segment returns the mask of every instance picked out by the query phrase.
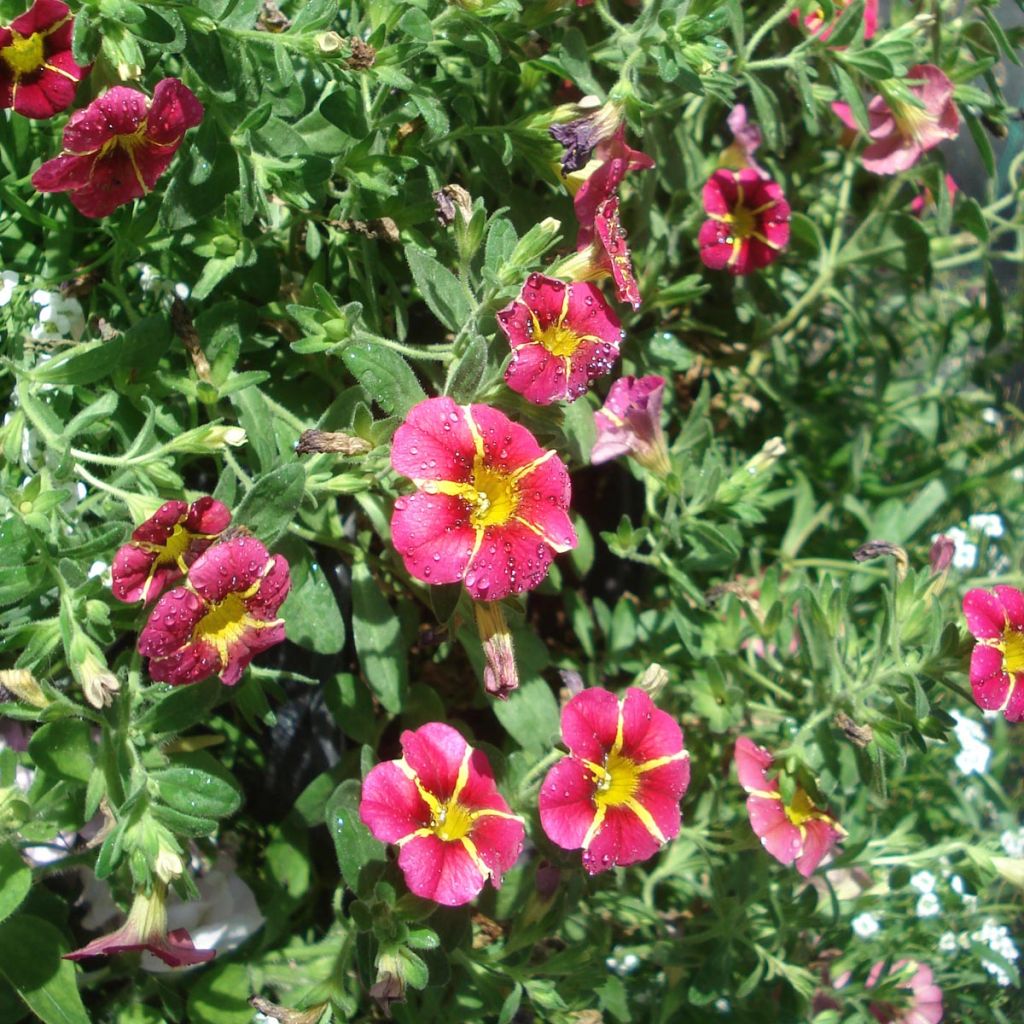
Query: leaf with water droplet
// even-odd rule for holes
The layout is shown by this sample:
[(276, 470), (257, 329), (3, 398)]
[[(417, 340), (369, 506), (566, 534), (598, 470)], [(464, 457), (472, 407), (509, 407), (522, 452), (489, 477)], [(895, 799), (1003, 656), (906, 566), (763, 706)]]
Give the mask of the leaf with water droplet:
[(351, 779), (340, 784), (326, 803), (325, 820), (333, 839), (340, 869), (346, 884), (355, 891), (361, 869), (370, 862), (386, 860), (385, 845), (374, 838), (360, 819), (358, 811), (362, 785), (357, 780)]

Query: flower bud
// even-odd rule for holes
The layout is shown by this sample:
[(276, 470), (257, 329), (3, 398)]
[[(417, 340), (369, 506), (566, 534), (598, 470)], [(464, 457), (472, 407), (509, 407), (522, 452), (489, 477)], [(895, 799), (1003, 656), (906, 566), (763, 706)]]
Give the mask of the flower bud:
[(161, 846), (153, 865), (153, 872), (167, 885), (184, 872), (184, 865), (180, 856), (170, 848)]
[(8, 691), (19, 700), (38, 708), (45, 708), (50, 702), (41, 689), (33, 674), (28, 669), (11, 669), (0, 671), (0, 687)]
[(646, 692), (652, 699), (656, 699), (658, 694), (662, 691), (669, 681), (669, 674), (667, 670), (657, 663), (652, 663), (642, 673), (635, 684), (638, 688)]
[(853, 554), (853, 559), (859, 563), (872, 560), (881, 557), (891, 557), (895, 560), (898, 579), (902, 581), (906, 576), (909, 566), (909, 559), (905, 549), (890, 542), (875, 540), (867, 543), (858, 548)]
[[(80, 662), (73, 658), (72, 670), (82, 689), (86, 700), (93, 708), (102, 709), (111, 705), (115, 695), (120, 691), (120, 681), (108, 668), (99, 653), (92, 648), (91, 642), (86, 641), (88, 647)], [(72, 644), (72, 654), (74, 655), (74, 644)]]
[(167, 445), (167, 450), (177, 452), (185, 452), (201, 454), (219, 451), (228, 446), (237, 447), (244, 445), (247, 441), (246, 431), (242, 427), (210, 424), (187, 431), (176, 438)]
[(484, 686), (487, 693), (505, 701), (511, 692), (518, 688), (519, 684), (512, 639), (500, 602), (474, 602), (474, 610), (486, 662), (484, 673)]
[(1024, 858), (996, 856), (992, 858), (992, 865), (1001, 877), (1020, 889), (1024, 890)]
[(371, 442), (344, 432), (330, 432), (311, 429), (303, 432), (295, 448), (296, 454), (333, 453), (345, 455), (362, 455), (372, 450), (373, 446)]
[(338, 52), (345, 44), (344, 39), (337, 33), (333, 31), (326, 31), (316, 36), (316, 46), (320, 53), (326, 55), (332, 55)]

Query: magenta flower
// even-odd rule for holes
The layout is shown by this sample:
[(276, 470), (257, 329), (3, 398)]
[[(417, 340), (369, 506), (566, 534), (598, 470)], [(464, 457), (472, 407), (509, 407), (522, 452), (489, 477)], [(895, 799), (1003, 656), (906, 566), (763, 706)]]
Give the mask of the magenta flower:
[(766, 850), (786, 867), (794, 863), (800, 874), (809, 877), (833, 847), (846, 833), (832, 816), (814, 805), (805, 791), (798, 787), (791, 803), (784, 803), (777, 779), (768, 779), (766, 774), (773, 762), (771, 753), (746, 737), (740, 737), (736, 743), (734, 756), (740, 783), (748, 794), (746, 804), (752, 828)]
[(538, 794), (541, 825), (552, 842), (565, 849), (583, 849), (583, 866), (592, 874), (649, 859), (664, 843), (678, 835), (681, 822), (679, 803), (690, 781), (689, 755), (684, 747), (682, 730), (674, 718), (656, 707), (645, 692), (630, 686), (621, 702), (609, 691), (596, 688), (584, 690), (568, 701), (561, 715), (562, 738), (571, 753), (551, 768)]
[(619, 320), (597, 287), (589, 283), (566, 284), (554, 278), (534, 273), (525, 281), (518, 298), (497, 313), (498, 324), (511, 344), (513, 358), (504, 376), (508, 386), (535, 404), (547, 405), (555, 401), (574, 401), (586, 391), (592, 381), (610, 371), (616, 359), (623, 334)]
[(68, 192), (72, 204), (84, 215), (95, 218), (107, 215), (117, 208), (150, 192), (169, 165), (187, 130), (202, 123), (204, 110), (194, 94), (177, 79), (169, 78), (157, 83), (151, 103), (142, 92), (123, 86), (115, 86), (71, 117), (64, 129), (62, 154), (42, 165), (32, 177), (32, 183), (40, 192)]
[[(874, 1018), (883, 1024), (939, 1024), (943, 1018), (943, 990), (935, 984), (931, 968), (926, 964), (911, 960), (903, 959), (893, 963), (890, 974), (894, 975), (905, 969), (915, 971), (908, 980), (902, 981), (896, 986), (899, 993), (909, 993), (899, 1006), (884, 1002), (870, 1004), (869, 1009)], [(865, 982), (867, 988), (872, 988), (881, 980), (885, 962), (874, 963)]]
[(724, 168), (738, 171), (748, 167), (754, 170), (764, 179), (770, 179), (770, 175), (756, 163), (755, 155), (762, 142), (762, 134), (758, 125), (748, 120), (746, 106), (738, 103), (730, 112), (727, 119), (727, 125), (733, 136), (733, 141), (722, 154), (721, 163)]
[(1024, 593), (1010, 586), (996, 586), (993, 591), (969, 589), (962, 602), (969, 630), (978, 642), (971, 653), (970, 680), (975, 701), (983, 709), (1001, 711), (1009, 722), (1022, 721), (1024, 715)]
[(431, 584), (462, 582), (476, 600), (495, 600), (536, 587), (544, 579), (554, 554), (572, 549), (578, 541), (568, 515), (571, 487), (566, 467), (553, 451), (541, 449), (530, 432), (487, 405), (459, 406), (448, 397), (426, 399), (412, 408), (394, 436), (390, 460), (395, 471), (414, 480), (418, 492), (396, 500), (391, 525), (393, 542), (411, 576)]
[(448, 724), (433, 722), (401, 734), (402, 758), (375, 765), (364, 779), (359, 809), (360, 818), (378, 840), (399, 846), (398, 862), (411, 893), (447, 906), (459, 906), (477, 897), (488, 878), (497, 889), (503, 874), (514, 865), (522, 849), (525, 831), (522, 819), (513, 813), (498, 791), (487, 759)]
[(125, 602), (155, 600), (167, 585), (187, 573), (189, 567), (229, 525), (231, 517), (229, 508), (207, 495), (189, 505), (182, 501), (170, 501), (164, 504), (147, 520), (134, 530), (130, 541), (119, 549), (114, 557), (111, 574), (113, 597)]
[[(955, 138), (959, 131), (959, 113), (952, 99), (953, 86), (949, 78), (936, 65), (914, 65), (908, 72), (908, 80), (917, 83), (909, 86), (909, 91), (916, 103), (893, 96), (876, 95), (867, 107), (871, 144), (862, 152), (861, 161), (866, 170), (881, 175), (903, 172), (913, 166), (924, 153), (948, 139)], [(835, 102), (831, 108), (847, 127), (856, 131), (858, 126), (847, 103)]]
[(642, 171), (655, 167), (653, 159), (640, 151), (632, 149), (625, 141), (625, 126), (621, 124), (617, 131), (597, 145), (594, 156), (601, 163), (585, 179), (576, 191), (574, 197), (574, 207), (579, 225), (577, 248), (582, 249), (590, 245), (595, 229), (594, 223), (599, 209), (606, 201), (616, 196), (618, 188), (628, 171)]
[(94, 940), (85, 946), (64, 955), (64, 959), (76, 960), (125, 952), (140, 952), (146, 949), (171, 967), (190, 966), (210, 961), (216, 956), (216, 950), (197, 950), (187, 930), (183, 928), (167, 932), (166, 887), (159, 884), (151, 895), (137, 894), (125, 924), (115, 931)]
[(596, 440), (591, 453), (591, 462), (596, 465), (624, 455), (632, 457), (656, 475), (665, 476), (671, 468), (666, 441), (660, 424), (665, 378), (652, 375), (639, 378), (624, 375), (613, 383), (601, 411), (595, 412)]
[(739, 171), (721, 169), (715, 172), (703, 188), (703, 207), (709, 218), (702, 226), (698, 235), (701, 259), (705, 265), (713, 269), (727, 269), (735, 275), (749, 274), (772, 263), (788, 243), (790, 235), (790, 208), (779, 185), (770, 179), (763, 179), (752, 167)]
[[(923, 187), (921, 192), (910, 201), (910, 212), (915, 216), (921, 217), (929, 210), (935, 207), (936, 201), (929, 187)], [(944, 183), (952, 206), (959, 188), (954, 178), (948, 172), (944, 177)]]
[[(789, 20), (794, 27), (802, 25), (807, 32), (823, 42), (827, 41), (844, 9), (848, 6), (849, 0), (835, 0), (833, 5), (834, 13), (830, 21), (826, 22), (823, 10), (818, 8), (802, 16), (800, 11), (795, 10), (790, 13)], [(879, 0), (866, 0), (863, 15), (863, 39), (868, 42), (877, 31)]]
[(255, 655), (285, 640), (284, 620), (274, 617), (290, 590), (290, 575), (287, 561), (279, 555), (271, 557), (262, 543), (252, 537), (239, 537), (214, 545), (190, 567), (187, 584), (163, 595), (155, 606), (138, 639), (138, 653), (150, 658), (149, 673), (153, 680), (178, 685), (199, 682), (216, 673), (225, 685), (234, 685)]
[(67, 5), (59, 0), (35, 0), (31, 8), (13, 21), (9, 27), (0, 27), (0, 108), (13, 108), (15, 112), (29, 118), (44, 119), (66, 109), (74, 101), (77, 85), (88, 72), (72, 59), (71, 46), (74, 20)]

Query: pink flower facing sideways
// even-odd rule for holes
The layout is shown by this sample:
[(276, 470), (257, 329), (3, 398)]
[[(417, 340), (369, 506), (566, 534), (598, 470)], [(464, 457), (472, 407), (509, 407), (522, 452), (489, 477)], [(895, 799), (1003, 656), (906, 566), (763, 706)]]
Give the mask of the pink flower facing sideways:
[(411, 576), (434, 585), (462, 581), (476, 600), (495, 600), (536, 587), (545, 577), (554, 554), (574, 548), (578, 540), (567, 513), (571, 494), (568, 470), (553, 451), (541, 449), (532, 434), (499, 411), (484, 405), (459, 406), (448, 397), (426, 399), (412, 408), (394, 436), (390, 460), (396, 472), (411, 478), (419, 490), (396, 500), (391, 525), (393, 542)]
[(621, 701), (611, 692), (597, 688), (582, 691), (566, 703), (561, 716), (562, 737), (571, 754), (552, 767), (539, 791), (539, 808), (542, 827), (552, 842), (565, 849), (583, 849), (583, 865), (591, 875), (618, 865), (627, 865), (646, 860), (679, 832), (681, 820), (679, 803), (690, 782), (690, 765), (680, 726), (670, 715), (656, 707), (644, 691), (630, 687)]
[(178, 685), (199, 682), (216, 673), (225, 685), (234, 685), (255, 655), (285, 640), (285, 620), (274, 617), (291, 588), (288, 563), (281, 555), (270, 556), (262, 543), (252, 537), (239, 537), (214, 545), (190, 567), (186, 585), (165, 593), (155, 606), (138, 639), (138, 652), (150, 659), (148, 672), (153, 680)]
[(74, 101), (77, 85), (88, 72), (72, 59), (71, 48), (74, 20), (67, 5), (59, 0), (35, 0), (31, 8), (13, 21), (9, 27), (0, 26), (0, 108), (13, 108), (15, 112), (29, 118), (44, 119), (66, 109)]
[(741, 736), (736, 743), (734, 756), (740, 783), (748, 794), (746, 804), (752, 828), (766, 850), (787, 867), (793, 863), (801, 875), (809, 877), (833, 847), (846, 833), (832, 816), (814, 805), (805, 791), (798, 787), (790, 804), (784, 803), (777, 780), (766, 778), (774, 759), (768, 750)]
[(193, 93), (177, 79), (169, 78), (157, 83), (151, 103), (142, 92), (123, 86), (115, 86), (71, 117), (64, 129), (62, 154), (40, 166), (31, 179), (40, 192), (68, 192), (72, 204), (84, 215), (95, 218), (107, 215), (117, 208), (147, 194), (168, 167), (187, 130), (200, 124), (203, 118), (203, 108)]
[(592, 381), (611, 370), (617, 358), (623, 334), (619, 320), (597, 287), (585, 282), (569, 284), (534, 272), (525, 282), (518, 298), (497, 313), (498, 324), (509, 340), (513, 355), (504, 377), (508, 386), (532, 402), (543, 405), (558, 401), (572, 402), (585, 393)]
[[(802, 24), (805, 30), (822, 42), (827, 41), (831, 34), (836, 23), (849, 3), (849, 0), (838, 0), (833, 4), (834, 12), (832, 20), (826, 23), (823, 10), (818, 8), (803, 16), (797, 9), (790, 13), (789, 20), (794, 27), (798, 27)], [(865, 0), (863, 15), (863, 39), (868, 42), (877, 32), (879, 0)]]
[[(870, 144), (862, 151), (861, 162), (866, 170), (882, 175), (899, 173), (912, 167), (924, 153), (946, 140), (957, 137), (960, 125), (958, 111), (952, 99), (953, 86), (949, 78), (936, 65), (924, 64), (911, 67), (908, 73), (909, 89), (913, 102), (893, 95), (874, 97), (867, 106)], [(831, 105), (834, 112), (847, 127), (855, 131), (860, 130), (848, 104), (836, 102)]]
[[(871, 1003), (869, 1009), (874, 1018), (882, 1024), (939, 1024), (943, 1018), (943, 990), (935, 984), (931, 968), (926, 964), (904, 958), (894, 963), (891, 969), (891, 975), (914, 971), (910, 977), (898, 983), (896, 987), (897, 994), (904, 997), (899, 1004), (885, 1002)], [(873, 988), (881, 980), (885, 962), (874, 963), (865, 982), (867, 988)]]
[(1010, 723), (1024, 720), (1024, 593), (1010, 586), (996, 586), (993, 591), (974, 589), (968, 591), (963, 600), (963, 609), (969, 630), (978, 642), (971, 653), (970, 680), (975, 701), (983, 709), (1001, 711)]
[(232, 514), (224, 504), (207, 495), (189, 505), (183, 501), (170, 501), (162, 505), (152, 516), (133, 531), (131, 540), (117, 551), (112, 566), (112, 591), (115, 598), (127, 602), (156, 600), (167, 585), (187, 573), (190, 565), (206, 550), (229, 525)]
[(623, 455), (631, 456), (652, 472), (664, 477), (671, 469), (666, 440), (660, 422), (665, 382), (663, 377), (652, 375), (639, 378), (628, 376), (621, 377), (612, 384), (602, 409), (595, 413), (596, 439), (591, 454), (591, 464), (600, 464)]
[(779, 185), (769, 178), (763, 178), (753, 167), (738, 171), (723, 169), (716, 171), (706, 183), (703, 190), (703, 207), (709, 218), (702, 226), (698, 235), (701, 259), (705, 265), (713, 269), (726, 269), (736, 275), (749, 274), (772, 263), (790, 240), (790, 208)]
[(468, 744), (452, 726), (435, 722), (401, 734), (402, 758), (377, 764), (364, 779), (359, 810), (360, 818), (378, 840), (399, 846), (398, 864), (412, 893), (450, 907), (465, 904), (477, 896), (488, 879), (498, 888), (503, 874), (513, 866), (522, 848), (525, 832), (522, 819), (515, 815), (497, 790), (487, 758)]

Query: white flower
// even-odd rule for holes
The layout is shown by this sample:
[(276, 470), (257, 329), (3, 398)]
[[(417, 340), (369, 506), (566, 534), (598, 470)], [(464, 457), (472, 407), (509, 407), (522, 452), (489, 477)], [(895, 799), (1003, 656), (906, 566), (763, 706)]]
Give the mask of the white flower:
[(623, 959), (621, 966), (620, 973), (625, 974), (633, 973), (640, 965), (640, 961), (639, 957), (632, 953), (628, 953)]
[(852, 920), (851, 924), (855, 934), (862, 938), (869, 938), (875, 934), (880, 930), (880, 926), (876, 917), (870, 913), (864, 912), (859, 915)]
[(187, 299), (190, 294), (190, 290), (189, 286), (181, 282), (174, 285), (174, 292), (177, 296), (177, 297), (183, 301)]
[(1004, 851), (1011, 857), (1024, 857), (1024, 828), (1020, 828), (1016, 833), (1008, 830), (1003, 832), (1000, 837), (1000, 843)]
[(1004, 524), (1001, 516), (994, 513), (979, 513), (969, 517), (968, 524), (970, 528), (980, 531), (989, 537), (996, 538), (1003, 536), (1004, 532)]
[(941, 911), (941, 907), (937, 895), (933, 892), (925, 892), (919, 897), (916, 908), (916, 912), (917, 916), (923, 918), (937, 916)]
[(30, 330), (31, 337), (37, 340), (73, 338), (74, 342), (80, 340), (85, 330), (85, 320), (83, 310), (77, 299), (63, 296), (58, 292), (36, 290), (32, 296), (33, 301), (40, 306), (37, 321)]
[(937, 947), (942, 951), (948, 953), (955, 952), (958, 948), (957, 935), (951, 931), (947, 931), (941, 936)]
[(3, 271), (0, 275), (0, 307), (6, 306), (11, 300), (19, 279), (17, 274), (11, 271)]
[(962, 896), (965, 891), (965, 883), (961, 876), (957, 875), (950, 876), (949, 882), (950, 888), (957, 894)]
[(107, 563), (101, 560), (98, 560), (93, 562), (88, 571), (87, 576), (91, 579), (103, 575), (107, 570), (109, 568)]
[(920, 893), (930, 893), (935, 890), (936, 880), (934, 875), (926, 870), (922, 870), (913, 875), (910, 880), (910, 885)]
[(981, 410), (981, 417), (982, 421), (990, 425), (998, 425), (1000, 417), (998, 410), (992, 407), (987, 407)]
[(991, 754), (991, 750), (986, 741), (986, 732), (981, 724), (957, 711), (950, 712), (956, 721), (954, 732), (961, 745), (961, 752), (956, 756), (955, 761), (960, 771), (967, 775), (986, 771)]

